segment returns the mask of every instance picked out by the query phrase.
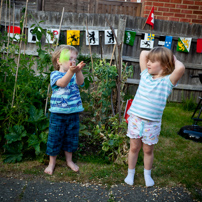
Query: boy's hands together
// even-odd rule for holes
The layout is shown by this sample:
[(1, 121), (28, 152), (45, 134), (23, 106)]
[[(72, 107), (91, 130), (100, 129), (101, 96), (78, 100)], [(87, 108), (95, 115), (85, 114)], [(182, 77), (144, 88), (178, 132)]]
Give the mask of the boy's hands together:
[(77, 66), (79, 69), (80, 72), (86, 64), (86, 62), (85, 64), (82, 60)]
[(77, 72), (81, 71), (86, 64), (87, 63), (84, 63), (83, 61), (81, 62), (76, 66), (76, 63), (74, 62), (71, 63), (69, 70), (73, 72), (73, 73), (77, 73)]

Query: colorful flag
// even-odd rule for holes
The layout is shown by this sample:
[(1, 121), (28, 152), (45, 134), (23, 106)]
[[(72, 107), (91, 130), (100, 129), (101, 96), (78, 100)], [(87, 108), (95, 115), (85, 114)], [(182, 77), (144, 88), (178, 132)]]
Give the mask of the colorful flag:
[(57, 43), (57, 39), (59, 38), (59, 29), (49, 29), (48, 31), (47, 29), (46, 36), (46, 43), (51, 43), (49, 44)]
[[(38, 42), (38, 40), (36, 34), (33, 33), (34, 28), (28, 28), (28, 43), (34, 43)], [(40, 31), (40, 29), (37, 30)]]
[(88, 30), (88, 33), (86, 29), (86, 46), (87, 44), (88, 46), (90, 41), (90, 45), (95, 45), (99, 45), (99, 31), (97, 30)]
[(189, 52), (191, 44), (191, 42), (192, 38), (188, 38), (180, 37), (178, 38), (177, 51), (182, 52)]
[(67, 45), (79, 45), (80, 43), (80, 30), (67, 30)]
[(174, 37), (171, 36), (166, 36), (165, 41), (165, 45), (163, 46), (169, 49), (171, 49), (172, 42), (172, 38)]
[(129, 99), (128, 101), (127, 99), (126, 107), (125, 108), (124, 117), (126, 121), (127, 124), (128, 122), (129, 115), (127, 113), (133, 101), (133, 99)]
[[(116, 41), (112, 31), (110, 30), (105, 30), (105, 45), (114, 44), (116, 44)], [(117, 29), (115, 29), (114, 32), (117, 38)]]
[(159, 39), (158, 44), (159, 46), (163, 46), (169, 49), (171, 49), (172, 41), (172, 36), (160, 36)]
[(147, 19), (146, 23), (152, 26), (152, 30), (154, 27), (154, 6), (153, 6)]
[(202, 53), (202, 38), (198, 39), (197, 40), (197, 51), (195, 52), (199, 53)]
[[(11, 26), (10, 27), (10, 37), (12, 37), (14, 41), (16, 41), (20, 39), (20, 34), (21, 30), (19, 26), (13, 26), (15, 27)], [(9, 33), (9, 25), (7, 28), (7, 33)]]
[(132, 31), (125, 31), (125, 34), (124, 43), (128, 45), (133, 46), (136, 34), (136, 32)]
[(159, 38), (158, 45), (160, 46), (164, 46), (165, 44), (165, 38), (167, 37), (164, 36), (160, 36)]
[(140, 44), (140, 48), (145, 48), (149, 49), (153, 48), (154, 44), (154, 40), (155, 34), (147, 33), (143, 34), (142, 33)]

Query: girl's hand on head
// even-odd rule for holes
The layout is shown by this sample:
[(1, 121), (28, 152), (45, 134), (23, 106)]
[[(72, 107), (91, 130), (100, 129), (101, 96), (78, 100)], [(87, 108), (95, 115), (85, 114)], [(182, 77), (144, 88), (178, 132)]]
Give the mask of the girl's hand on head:
[(86, 64), (86, 62), (85, 64), (82, 60), (77, 66), (79, 70), (80, 72)]

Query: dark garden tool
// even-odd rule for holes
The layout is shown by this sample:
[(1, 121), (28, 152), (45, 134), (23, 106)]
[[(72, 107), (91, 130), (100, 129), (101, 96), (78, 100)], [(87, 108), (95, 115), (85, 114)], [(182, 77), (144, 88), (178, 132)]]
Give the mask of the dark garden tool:
[[(201, 142), (202, 142), (202, 127), (197, 124), (200, 121), (202, 121), (202, 119), (200, 119), (200, 117), (202, 110), (202, 99), (200, 96), (199, 99), (200, 99), (196, 108), (191, 118), (192, 118), (194, 122), (193, 125), (189, 125), (182, 127), (178, 133), (178, 134), (187, 139), (190, 139), (194, 141)], [(197, 117), (195, 119), (196, 112), (199, 110)]]
[[(199, 96), (199, 101), (197, 106), (191, 118), (193, 119), (193, 125), (188, 125), (183, 127), (179, 130), (178, 134), (187, 139), (191, 139), (191, 140), (199, 142), (202, 142), (202, 127), (200, 126), (198, 126), (198, 122), (202, 121), (202, 119), (200, 119), (200, 117), (202, 110), (202, 98), (200, 97)], [(197, 74), (199, 75), (192, 75), (189, 77), (194, 78), (199, 77), (200, 82), (202, 83), (202, 74)], [(197, 117), (195, 117), (196, 113), (198, 113)]]

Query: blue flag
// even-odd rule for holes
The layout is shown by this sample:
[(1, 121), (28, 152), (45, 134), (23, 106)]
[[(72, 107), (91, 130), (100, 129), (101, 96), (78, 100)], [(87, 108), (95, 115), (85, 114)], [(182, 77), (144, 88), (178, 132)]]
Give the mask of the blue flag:
[(171, 36), (166, 36), (165, 41), (165, 45), (163, 46), (169, 49), (171, 49), (172, 42), (172, 38), (174, 37)]

